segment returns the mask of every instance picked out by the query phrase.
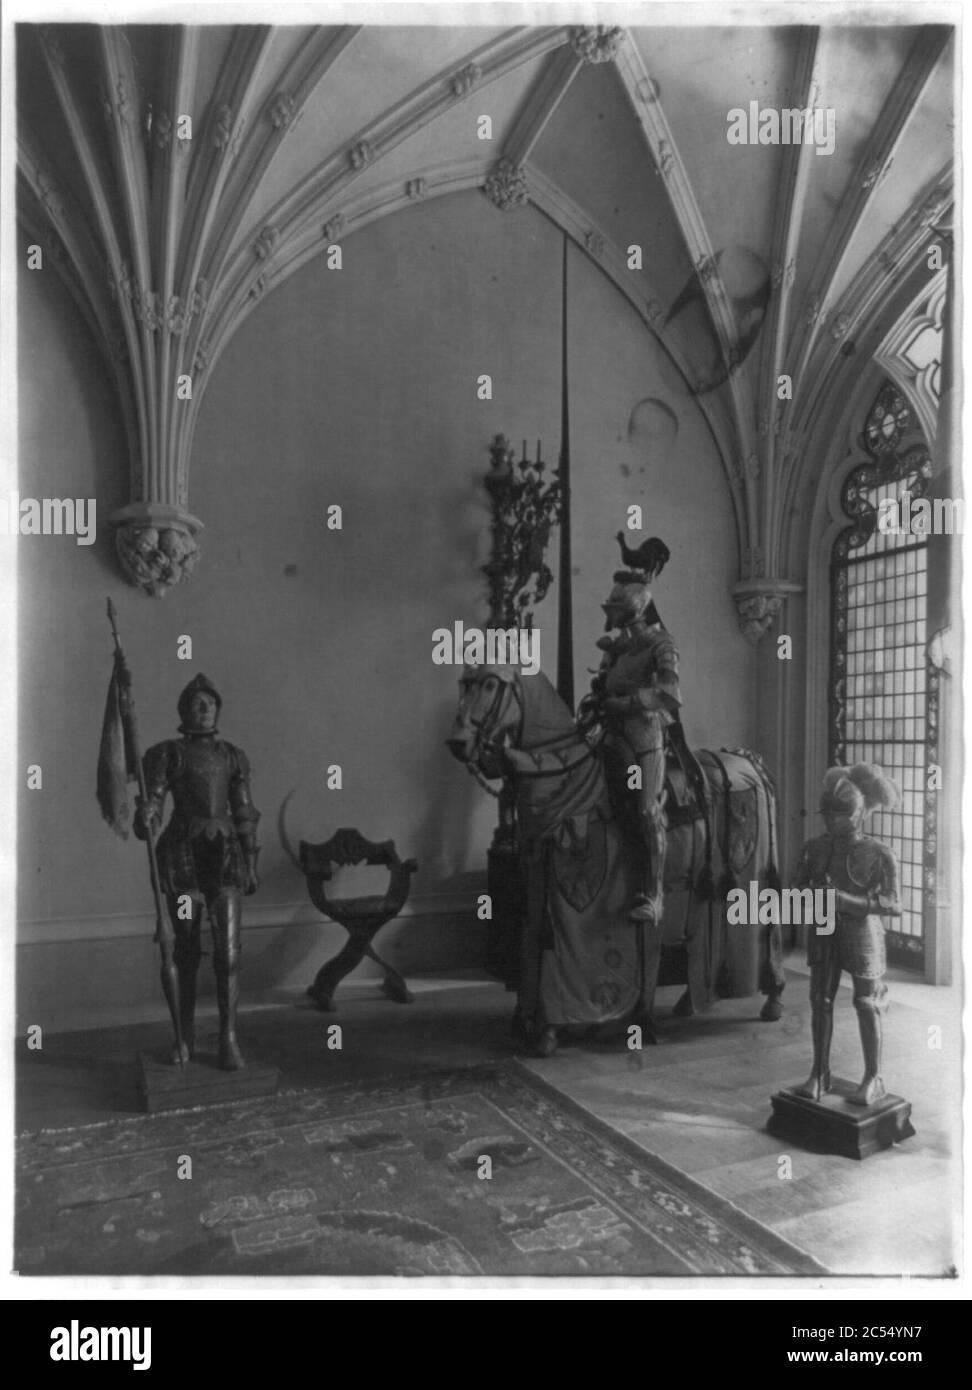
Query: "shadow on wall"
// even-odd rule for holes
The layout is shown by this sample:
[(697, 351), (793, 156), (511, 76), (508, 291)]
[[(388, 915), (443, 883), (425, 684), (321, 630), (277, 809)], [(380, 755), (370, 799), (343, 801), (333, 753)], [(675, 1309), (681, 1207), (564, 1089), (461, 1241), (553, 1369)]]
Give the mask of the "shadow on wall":
[[(412, 893), (471, 891), (482, 880), (488, 836), (477, 830), (481, 807), (486, 798), (444, 746), (455, 715), (458, 696), (447, 697), (449, 668), (443, 668), (444, 698), (424, 713), (409, 752), (400, 749), (395, 776), (415, 789), (416, 800), (421, 799), (424, 814), (410, 826), (388, 824), (379, 783), (373, 790), (374, 810), (367, 823), (354, 826), (369, 839), (394, 839), (400, 856), (418, 859), (419, 867)], [(284, 851), (296, 857), (301, 838), (315, 843), (329, 838), (337, 828), (332, 804), (321, 789), (317, 773), (298, 780), (274, 814), (274, 834)], [(288, 897), (304, 894), (302, 874), (290, 858), (283, 858), (279, 882)], [(481, 867), (470, 870), (467, 865), (481, 860)]]
[[(408, 767), (400, 767), (414, 787), (423, 789), (425, 813), (415, 831), (382, 823), (381, 799), (376, 798), (374, 815), (369, 824), (356, 827), (368, 838), (394, 840), (401, 858), (416, 857), (420, 866), (411, 898), (424, 895), (476, 894), (484, 889), (486, 837), (477, 828), (477, 799), (485, 800), (442, 743), (454, 718), (455, 703), (442, 701), (431, 711), (417, 735)], [(287, 857), (284, 871), (287, 895), (299, 898), (273, 939), (254, 954), (251, 945), (248, 978), (283, 984), (305, 976), (308, 981), (332, 949), (324, 949), (324, 937), (334, 945), (335, 928), (311, 905), (306, 882), (298, 866)], [(320, 788), (305, 781), (290, 792), (277, 812), (276, 830), (286, 854), (297, 855), (301, 838), (316, 843), (334, 833), (333, 817), (322, 817)], [(336, 872), (332, 891), (338, 896), (382, 895), (387, 887), (387, 870), (360, 866)], [(476, 960), (453, 960), (451, 938), (437, 935), (445, 920), (434, 911), (426, 924), (427, 946), (424, 968), (468, 965)], [(409, 917), (398, 926), (408, 939), (404, 946), (411, 958), (418, 951), (418, 919)], [(464, 866), (481, 859), (482, 867), (470, 870)], [(390, 923), (384, 934), (395, 938), (395, 929)]]
[[(482, 803), (487, 801), (487, 796), (443, 745), (454, 719), (458, 702), (458, 688), (453, 684), (454, 698), (437, 706), (435, 722), (429, 729), (435, 742), (433, 777), (429, 777), (426, 763), (425, 813), (419, 825), (415, 854), (420, 866), (416, 882), (420, 891), (458, 892), (469, 891), (482, 884), (489, 838), (478, 829), (483, 823)], [(415, 776), (421, 776), (417, 757), (414, 764)], [(477, 867), (467, 868), (471, 862)]]
[[(768, 268), (756, 253), (744, 246), (730, 246), (718, 251), (712, 261), (694, 270), (668, 311), (665, 323), (675, 331), (697, 373), (694, 389), (696, 394), (704, 394), (716, 388), (726, 380), (731, 369), (743, 362), (759, 336), (770, 294), (771, 282)], [(721, 281), (735, 329), (734, 359), (727, 362), (712, 318), (708, 298), (708, 284), (717, 279)]]

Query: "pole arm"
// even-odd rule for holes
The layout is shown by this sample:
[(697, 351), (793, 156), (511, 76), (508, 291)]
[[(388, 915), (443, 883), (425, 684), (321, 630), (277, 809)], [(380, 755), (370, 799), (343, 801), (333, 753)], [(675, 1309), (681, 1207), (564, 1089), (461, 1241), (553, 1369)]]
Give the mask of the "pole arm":
[[(107, 601), (107, 613), (114, 641), (116, 666), (119, 673), (120, 696), (123, 708), (123, 716), (128, 728), (132, 754), (135, 764), (139, 798), (144, 806), (148, 800), (147, 787), (139, 743), (134, 701), (131, 691), (131, 678), (117, 628), (117, 614), (110, 596)], [(162, 944), (175, 938), (163, 904), (154, 837), (150, 825), (146, 825), (146, 844), (149, 862), (150, 878), (156, 910), (156, 941)]]

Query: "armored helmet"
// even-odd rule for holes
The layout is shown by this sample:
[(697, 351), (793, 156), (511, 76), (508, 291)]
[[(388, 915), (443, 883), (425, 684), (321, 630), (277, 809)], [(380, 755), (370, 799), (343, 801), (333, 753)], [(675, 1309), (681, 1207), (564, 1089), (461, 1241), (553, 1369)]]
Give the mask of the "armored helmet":
[(630, 623), (643, 616), (652, 600), (651, 589), (640, 573), (620, 571), (614, 574), (612, 588), (602, 608), (609, 617), (604, 629), (609, 632), (612, 626), (610, 614), (611, 609), (620, 609), (624, 615), (624, 623)]
[(865, 800), (862, 792), (847, 775), (847, 769), (831, 769), (831, 772), (839, 771), (840, 775), (825, 780), (820, 803), (822, 813), (826, 815), (851, 816), (859, 815), (864, 810)]
[(204, 674), (199, 673), (185, 688), (179, 697), (177, 707), (181, 722), (179, 727), (181, 732), (192, 732), (189, 722), (191, 703), (194, 696), (201, 692), (209, 694), (215, 700), (218, 714), (221, 709), (222, 698), (213, 684)]
[[(619, 543), (622, 561), (629, 568), (614, 573), (614, 586), (603, 609), (607, 610), (609, 605), (623, 605), (634, 617), (643, 618), (650, 626), (662, 623), (652, 596), (652, 585), (670, 559), (670, 552), (666, 544), (658, 537), (650, 537), (635, 550), (628, 546), (623, 532), (618, 532), (616, 538)], [(611, 631), (610, 619), (605, 626), (605, 631)]]
[(866, 815), (877, 809), (893, 809), (900, 801), (900, 792), (897, 785), (878, 764), (857, 763), (852, 767), (833, 766), (825, 774), (821, 799), (821, 812), (850, 816), (862, 808)]

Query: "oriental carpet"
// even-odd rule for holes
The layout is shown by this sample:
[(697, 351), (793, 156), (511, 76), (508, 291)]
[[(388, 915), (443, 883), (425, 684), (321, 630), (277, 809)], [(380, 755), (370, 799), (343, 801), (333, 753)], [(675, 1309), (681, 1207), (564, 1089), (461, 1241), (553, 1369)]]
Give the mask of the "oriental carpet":
[(812, 1275), (826, 1272), (815, 1261), (692, 1180), (608, 1128), (516, 1063), (455, 1069), (312, 1090), (282, 1092), (273, 1097), (24, 1135), (17, 1144), (16, 1259), (20, 1275), (571, 1276)]

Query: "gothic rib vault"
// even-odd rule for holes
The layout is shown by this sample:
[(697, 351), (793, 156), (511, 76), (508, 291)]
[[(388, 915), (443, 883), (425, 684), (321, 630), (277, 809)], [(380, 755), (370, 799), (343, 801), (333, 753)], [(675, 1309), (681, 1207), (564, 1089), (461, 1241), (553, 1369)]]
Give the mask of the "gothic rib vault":
[[(530, 203), (564, 229), (635, 307), (699, 403), (721, 458), (736, 525), (739, 568), (734, 594), (743, 632), (757, 642), (803, 576), (792, 569), (811, 490), (825, 461), (808, 447), (815, 424), (845, 395), (852, 375), (883, 341), (882, 305), (917, 296), (927, 279), (926, 252), (952, 205), (952, 41), (944, 27), (696, 29), (278, 27), (20, 26), (18, 30), (18, 215), (28, 237), (56, 264), (97, 339), (114, 382), (131, 458), (131, 503), (114, 516), (118, 557), (129, 580), (158, 597), (193, 570), (201, 524), (189, 509), (193, 430), (214, 365), (244, 318), (298, 268), (371, 221), (421, 200), (475, 187), (506, 213)], [(832, 108), (836, 114), (835, 151), (825, 157), (811, 143), (740, 148), (726, 142), (727, 112), (753, 102), (763, 107)], [(630, 198), (614, 198), (593, 136), (605, 119)], [(492, 140), (474, 139), (480, 109), (491, 114)], [(643, 245), (643, 267), (630, 269), (628, 247)], [(792, 378), (792, 399), (780, 399), (778, 382)]]

